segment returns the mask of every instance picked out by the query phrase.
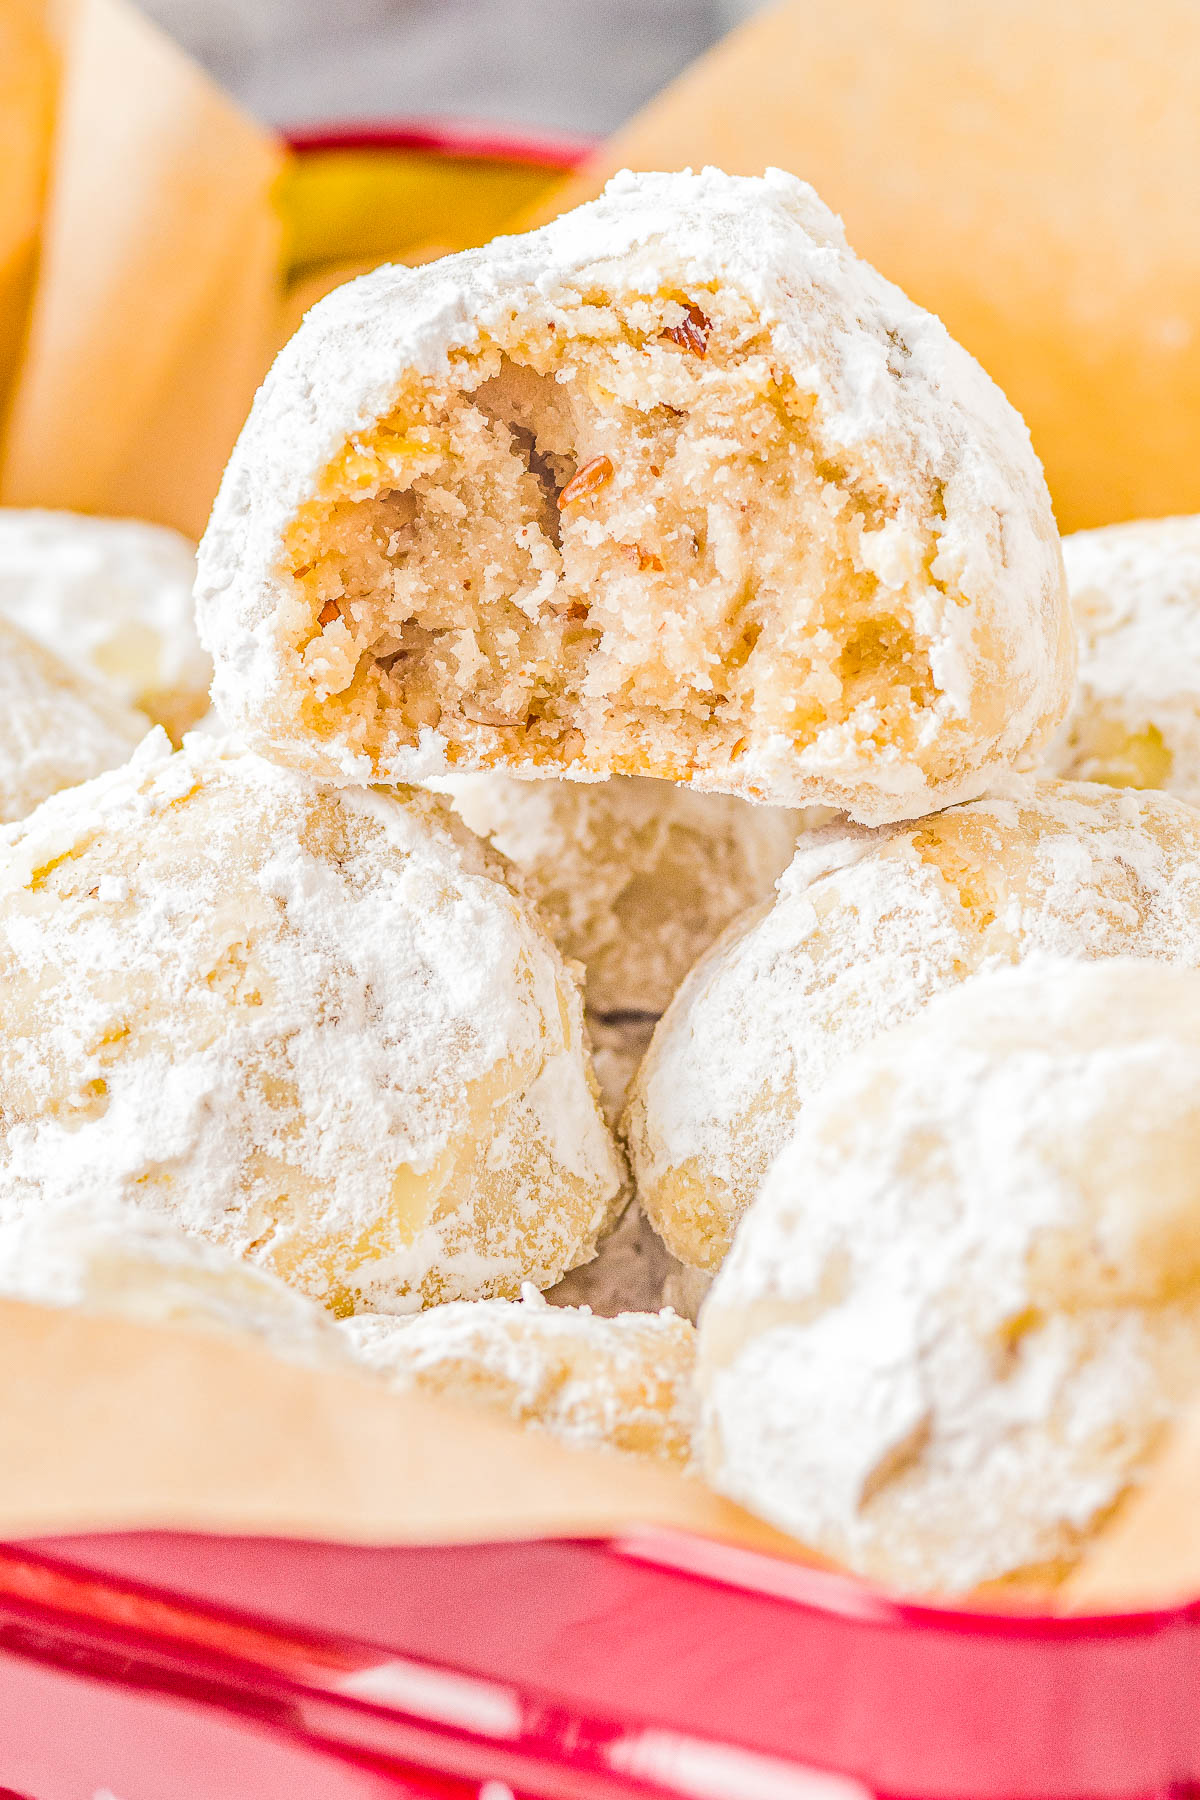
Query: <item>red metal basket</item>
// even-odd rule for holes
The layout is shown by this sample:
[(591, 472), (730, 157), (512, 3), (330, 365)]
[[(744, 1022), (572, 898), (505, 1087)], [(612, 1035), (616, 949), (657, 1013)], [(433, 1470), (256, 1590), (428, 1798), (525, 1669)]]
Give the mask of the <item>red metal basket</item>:
[(1200, 1793), (1200, 1604), (1170, 1612), (1064, 1619), (900, 1603), (856, 1581), (676, 1533), (649, 1531), (606, 1540), (380, 1549), (286, 1541), (155, 1534), (50, 1541), (0, 1550), (0, 1788), (33, 1800), (292, 1800), (299, 1794), (605, 1800), (636, 1795), (731, 1800), (1146, 1800)]

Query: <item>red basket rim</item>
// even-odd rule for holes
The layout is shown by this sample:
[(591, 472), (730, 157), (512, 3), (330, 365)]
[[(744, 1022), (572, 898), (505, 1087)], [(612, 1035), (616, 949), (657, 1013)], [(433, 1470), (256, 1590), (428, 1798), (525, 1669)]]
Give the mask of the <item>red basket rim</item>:
[(563, 133), (531, 132), (486, 121), (432, 118), (388, 120), (348, 120), (289, 130), (283, 135), (291, 149), (300, 155), (335, 150), (396, 150), (427, 151), (461, 160), (512, 163), (565, 171), (579, 166), (597, 149), (597, 140), (585, 136)]
[(645, 1561), (718, 1584), (738, 1587), (825, 1614), (850, 1617), (892, 1627), (927, 1627), (988, 1637), (1052, 1636), (1065, 1638), (1150, 1635), (1182, 1623), (1200, 1627), (1200, 1596), (1183, 1595), (1145, 1604), (1057, 1609), (1040, 1608), (1036, 1599), (1015, 1589), (1010, 1600), (994, 1591), (984, 1598), (907, 1594), (841, 1568), (820, 1566), (784, 1556), (772, 1550), (714, 1539), (679, 1528), (643, 1526), (621, 1531), (604, 1540), (618, 1556)]

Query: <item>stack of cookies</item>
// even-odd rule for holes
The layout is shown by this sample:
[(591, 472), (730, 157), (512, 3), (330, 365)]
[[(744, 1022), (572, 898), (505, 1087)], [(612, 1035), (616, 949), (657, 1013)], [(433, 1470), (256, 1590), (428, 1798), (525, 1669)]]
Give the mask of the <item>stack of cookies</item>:
[[(941, 325), (850, 252), (837, 221), (801, 181), (704, 173), (616, 178), (601, 198), (540, 231), (414, 269), (384, 268), (337, 291), (311, 312), (260, 389), (199, 552), (197, 624), (215, 668), (215, 718), (172, 747), (196, 713), (164, 674), (121, 696), (96, 673), (97, 749), (13, 801), (0, 845), (0, 1290), (259, 1331), (292, 1356), (354, 1361), (388, 1380), (499, 1407), (537, 1430), (683, 1465), (831, 1557), (894, 1584), (949, 1591), (1068, 1568), (1148, 1466), (1163, 1428), (1200, 1394), (1200, 1030), (1200, 707), (1186, 660), (1200, 631), (1200, 534), (1185, 521), (1090, 533), (1068, 545), (1084, 665), (1047, 488), (1021, 418)], [(64, 696), (89, 651), (82, 610), (55, 630)], [(695, 1328), (659, 1301), (691, 1305), (715, 1276)]]

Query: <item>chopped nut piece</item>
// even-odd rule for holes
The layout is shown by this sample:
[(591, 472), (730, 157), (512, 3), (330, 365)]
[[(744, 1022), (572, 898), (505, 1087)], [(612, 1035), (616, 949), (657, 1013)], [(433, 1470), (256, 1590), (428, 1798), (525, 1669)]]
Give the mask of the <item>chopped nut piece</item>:
[(427, 727), (436, 728), (440, 722), (442, 714), (442, 708), (435, 699), (427, 695), (415, 695), (402, 706), (402, 714), (407, 724), (412, 728)]
[(461, 706), (462, 715), (471, 723), (499, 728), (519, 728), (527, 722), (523, 716), (515, 717), (482, 707), (471, 709), (465, 702)]
[(558, 496), (558, 506), (560, 511), (570, 504), (589, 498), (601, 488), (613, 477), (614, 469), (610, 457), (602, 455), (591, 459), (580, 468)]
[(341, 617), (341, 610), (338, 601), (330, 600), (323, 605), (318, 616), (318, 623), (323, 627)]
[(588, 619), (590, 608), (588, 603), (579, 599), (574, 600), (551, 603), (551, 610), (560, 618), (567, 621), (582, 621)]
[(711, 320), (695, 305), (691, 305), (680, 325), (665, 328), (662, 335), (676, 344), (681, 348), (701, 357), (706, 355), (708, 337), (712, 328)]

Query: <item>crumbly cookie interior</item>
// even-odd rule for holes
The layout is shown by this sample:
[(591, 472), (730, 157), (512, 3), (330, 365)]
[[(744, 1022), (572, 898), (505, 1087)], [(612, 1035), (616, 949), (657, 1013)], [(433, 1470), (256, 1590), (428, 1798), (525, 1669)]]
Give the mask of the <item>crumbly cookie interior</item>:
[(605, 291), (513, 311), (508, 329), (452, 356), (449, 380), (409, 379), (387, 418), (345, 447), (287, 533), (284, 565), (295, 598), (283, 624), (306, 734), (345, 741), (380, 765), (432, 725), (447, 739), (449, 761), (690, 777), (702, 752), (705, 774), (725, 775), (758, 737), (784, 732), (800, 750), (831, 727), (918, 758), (931, 778), (952, 773), (953, 728), (938, 746), (918, 745), (918, 727), (936, 692), (927, 645), (913, 620), (933, 589), (942, 498), (934, 482), (920, 518), (905, 516), (871, 475), (824, 454), (812, 399), (782, 367), (752, 305), (733, 290), (617, 298)]

